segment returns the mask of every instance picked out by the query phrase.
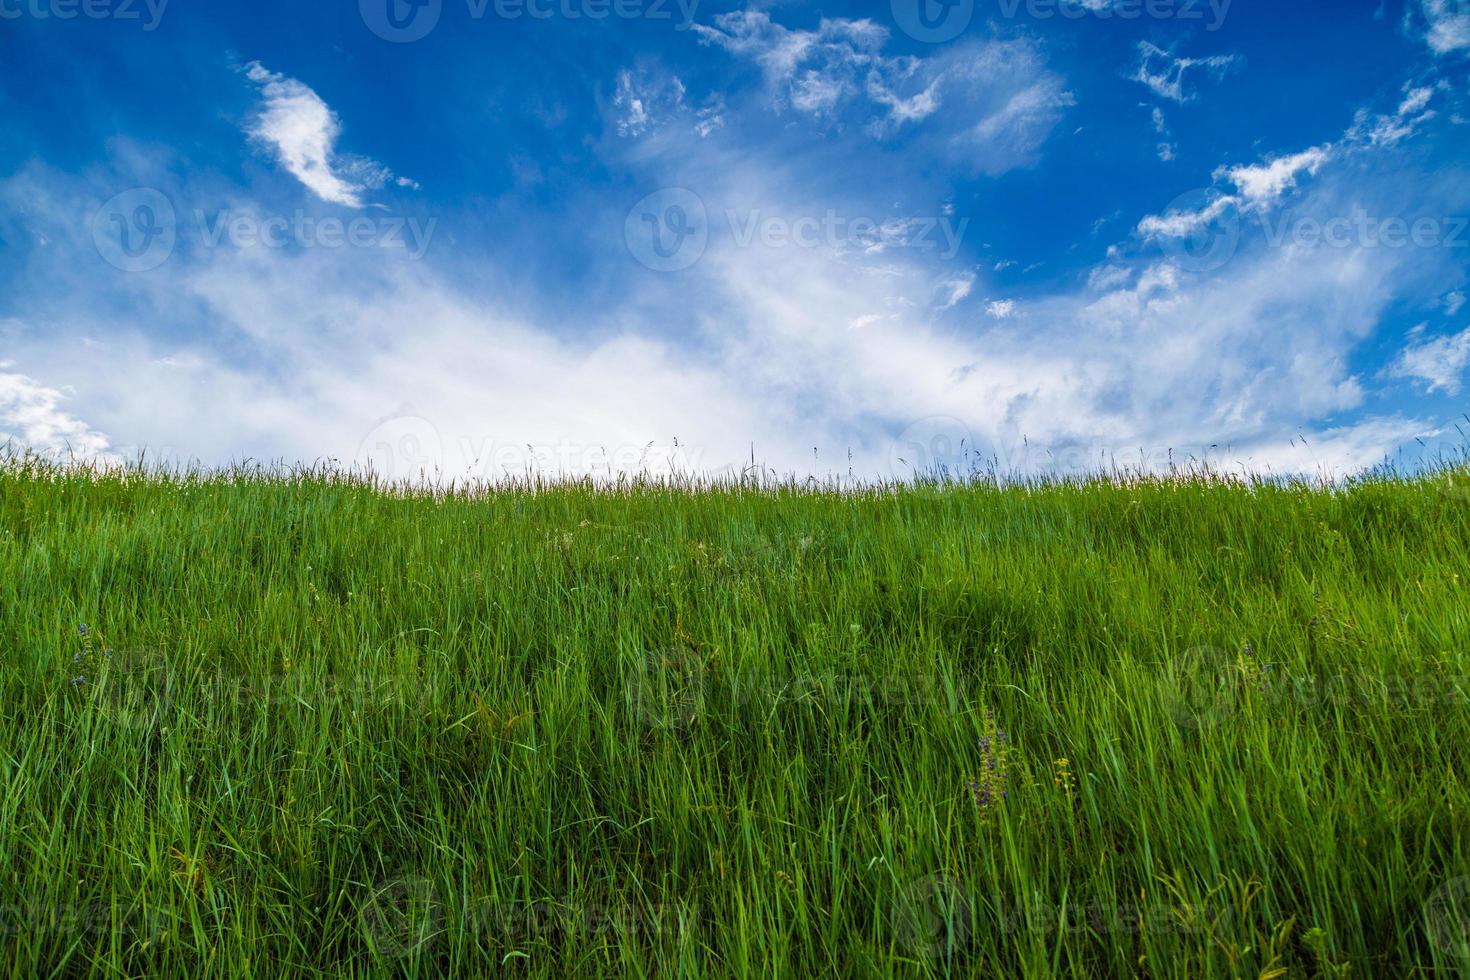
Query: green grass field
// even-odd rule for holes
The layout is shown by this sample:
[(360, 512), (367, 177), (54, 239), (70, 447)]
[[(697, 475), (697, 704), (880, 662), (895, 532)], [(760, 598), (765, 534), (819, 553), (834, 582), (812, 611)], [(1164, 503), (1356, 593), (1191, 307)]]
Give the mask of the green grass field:
[(933, 485), (848, 492), (790, 487), (526, 486), (479, 494), (392, 494), (321, 474), (111, 475), (12, 457), (0, 471), (0, 960), (9, 976), (849, 976), (1450, 977), (1470, 974), (1470, 479), (1462, 472), (1325, 487), (1194, 479), (1020, 487)]

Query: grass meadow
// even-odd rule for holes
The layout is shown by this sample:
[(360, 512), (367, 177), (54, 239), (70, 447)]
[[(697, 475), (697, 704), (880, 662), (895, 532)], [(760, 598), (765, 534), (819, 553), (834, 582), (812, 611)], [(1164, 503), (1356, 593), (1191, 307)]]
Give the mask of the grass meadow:
[(100, 470), (11, 456), (0, 474), (0, 965), (12, 977), (724, 976), (759, 977), (1456, 977), (1470, 974), (1470, 474), (1380, 475), (1337, 486), (1188, 477), (999, 486), (982, 481), (846, 488), (725, 482), (525, 482), (454, 492), (402, 492), (326, 472)]

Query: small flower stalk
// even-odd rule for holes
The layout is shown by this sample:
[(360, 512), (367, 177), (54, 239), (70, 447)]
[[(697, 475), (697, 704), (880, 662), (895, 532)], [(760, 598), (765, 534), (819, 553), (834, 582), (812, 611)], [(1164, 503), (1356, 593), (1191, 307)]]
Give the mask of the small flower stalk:
[(1258, 659), (1253, 645), (1246, 643), (1242, 650), (1240, 660), (1245, 684), (1256, 691), (1267, 694), (1272, 693), (1273, 687), (1272, 682), (1275, 677), (1274, 665), (1268, 663), (1264, 664)]
[(1053, 765), (1054, 785), (1064, 798), (1069, 802), (1075, 800), (1076, 790), (1076, 783), (1069, 759), (1064, 757), (1054, 761)]
[(969, 781), (969, 787), (975, 806), (983, 816), (988, 816), (1001, 806), (1008, 795), (1009, 763), (1012, 749), (1008, 733), (999, 727), (993, 711), (988, 711), (986, 717), (985, 727), (978, 743), (980, 751), (980, 773)]
[(72, 668), (80, 671), (69, 679), (70, 686), (84, 686), (93, 680), (100, 669), (104, 659), (113, 656), (110, 646), (98, 651), (93, 641), (93, 635), (86, 623), (80, 623), (77, 628), (82, 648), (73, 654), (72, 661)]

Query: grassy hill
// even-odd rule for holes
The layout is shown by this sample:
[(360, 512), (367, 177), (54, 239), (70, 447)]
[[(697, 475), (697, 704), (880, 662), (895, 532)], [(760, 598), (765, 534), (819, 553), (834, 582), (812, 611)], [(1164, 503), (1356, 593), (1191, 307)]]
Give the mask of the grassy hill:
[(0, 474), (0, 960), (12, 976), (672, 975), (745, 976), (1455, 976), (1470, 971), (1470, 482), (1454, 473), (1333, 488), (1184, 479), (1027, 487), (927, 486), (848, 492), (801, 488), (527, 485), (478, 494), (392, 494), (320, 473), (106, 474), (12, 458)]

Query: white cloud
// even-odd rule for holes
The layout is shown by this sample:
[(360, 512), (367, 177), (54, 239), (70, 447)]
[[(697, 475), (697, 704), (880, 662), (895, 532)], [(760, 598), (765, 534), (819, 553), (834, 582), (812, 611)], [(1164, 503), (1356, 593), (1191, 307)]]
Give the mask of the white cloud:
[(686, 89), (679, 77), (670, 75), (651, 77), (648, 72), (623, 69), (617, 75), (613, 106), (619, 111), (616, 121), (618, 135), (625, 137), (637, 137), (664, 122), (666, 117), (682, 110)]
[(1146, 86), (1159, 97), (1182, 103), (1191, 101), (1198, 96), (1186, 90), (1186, 75), (1194, 69), (1200, 69), (1200, 73), (1217, 80), (1239, 62), (1236, 55), (1218, 55), (1202, 58), (1177, 57), (1165, 50), (1149, 42), (1140, 42), (1138, 48), (1140, 60), (1131, 79)]
[(812, 114), (820, 114), (832, 111), (849, 90), (847, 81), (828, 73), (816, 70), (807, 70), (800, 73), (791, 81), (790, 98), (792, 106), (798, 110)]
[(1103, 291), (1110, 291), (1126, 285), (1132, 278), (1135, 271), (1124, 266), (1110, 265), (1101, 265), (1091, 270), (1088, 280), (1088, 289)]
[(1436, 112), (1428, 107), (1435, 91), (1430, 86), (1409, 87), (1396, 111), (1390, 114), (1372, 114), (1366, 108), (1358, 111), (1353, 124), (1346, 135), (1347, 140), (1372, 146), (1393, 146), (1414, 134), (1423, 124), (1436, 117)]
[(1390, 377), (1417, 379), (1426, 383), (1427, 392), (1442, 391), (1451, 396), (1458, 395), (1462, 388), (1463, 377), (1470, 364), (1470, 328), (1457, 334), (1443, 336), (1424, 342), (1407, 346), (1387, 371)]
[[(245, 131), (254, 139), (272, 148), (278, 161), (305, 186), (324, 201), (354, 208), (364, 207), (363, 192), (379, 188), (394, 178), (392, 172), (383, 165), (369, 159), (339, 153), (334, 149), (342, 128), (338, 117), (312, 89), (298, 81), (267, 70), (258, 62), (251, 62), (246, 68), (246, 77), (261, 88), (262, 106)], [(418, 186), (410, 181), (407, 185), (400, 179), (399, 186)]]
[(976, 279), (976, 275), (972, 273), (940, 284), (946, 294), (945, 301), (939, 306), (942, 310), (952, 308), (971, 295)]
[(859, 75), (880, 60), (877, 53), (889, 37), (886, 29), (868, 20), (822, 19), (814, 31), (793, 30), (773, 21), (765, 11), (749, 9), (716, 15), (713, 27), (696, 23), (692, 28), (702, 43), (720, 46), (736, 55), (753, 60), (761, 67), (768, 89), (778, 102), (788, 104), (801, 111), (816, 114), (830, 111), (839, 102), (858, 91)]
[(1412, 115), (1421, 112), (1428, 104), (1433, 94), (1433, 90), (1428, 87), (1416, 87), (1407, 92), (1397, 111), (1397, 115), (1402, 117)]
[(617, 73), (608, 116), (619, 137), (634, 139), (662, 131), (667, 135), (674, 133), (691, 133), (703, 140), (726, 125), (726, 106), (723, 96), (717, 92), (711, 93), (701, 101), (689, 100), (687, 87), (679, 77), (656, 67), (624, 68)]
[(62, 406), (65, 398), (62, 392), (42, 384), (23, 374), (3, 370), (13, 365), (0, 361), (0, 446), (27, 447), (40, 452), (71, 455), (81, 459), (107, 458), (110, 444), (106, 436), (67, 412)]
[(1215, 198), (1198, 211), (1180, 210), (1171, 210), (1162, 215), (1152, 215), (1144, 217), (1137, 226), (1138, 233), (1144, 237), (1153, 240), (1186, 238), (1199, 230), (1210, 226), (1231, 208), (1239, 205), (1235, 197), (1223, 195)]
[(992, 175), (1030, 161), (1062, 116), (1063, 110), (1076, 104), (1074, 96), (1064, 86), (1062, 79), (1044, 68), (1037, 48), (1021, 42), (994, 42), (950, 69), (965, 98), (955, 98), (957, 114), (979, 119), (971, 126), (959, 128), (950, 141), (956, 157), (974, 160), (981, 171)]
[(1164, 112), (1158, 106), (1140, 105), (1151, 110), (1151, 119), (1154, 132), (1162, 138), (1156, 145), (1156, 152), (1159, 159), (1163, 162), (1171, 162), (1177, 158), (1177, 145), (1170, 140), (1171, 135)]
[(717, 46), (760, 66), (771, 107), (821, 118), (835, 118), (851, 105), (879, 110), (868, 119), (867, 132), (880, 139), (927, 124), (919, 137), (934, 136), (957, 164), (992, 175), (1029, 162), (1067, 108), (1076, 103), (1060, 77), (1048, 70), (1035, 43), (1022, 40), (961, 44), (925, 58), (912, 56), (886, 57), (881, 52), (889, 37), (888, 30), (868, 20), (822, 19), (814, 30), (793, 30), (773, 21), (766, 11), (750, 9), (717, 15), (713, 25), (694, 25), (701, 43)]
[(1333, 479), (1358, 473), (1383, 463), (1391, 457), (1396, 448), (1416, 438), (1433, 436), (1438, 430), (1425, 421), (1389, 416), (1369, 419), (1354, 424), (1311, 430), (1310, 440), (1305, 433), (1295, 437), (1263, 439), (1249, 447), (1251, 459), (1259, 470), (1279, 475), (1311, 475)]
[(725, 104), (722, 96), (714, 94), (696, 112), (693, 130), (701, 139), (706, 138), (714, 132), (725, 126)]
[[(930, 297), (955, 293), (960, 281), (931, 258), (894, 248), (878, 264), (825, 249), (746, 247), (718, 240), (682, 279), (642, 276), (640, 292), (610, 315), (619, 326), (589, 339), (560, 339), (557, 322), (509, 314), (462, 290), (427, 266), (359, 250), (308, 250), (299, 254), (217, 250), (169, 263), (168, 275), (128, 280), (159, 302), (181, 304), (230, 338), (230, 344), (140, 337), (129, 321), (112, 327), (102, 345), (79, 351), (63, 330), (34, 331), (13, 345), (37, 376), (63, 376), (76, 386), (88, 417), (127, 449), (140, 445), (218, 463), (239, 458), (352, 460), (384, 416), (412, 415), (431, 424), (432, 460), (447, 476), (499, 476), (500, 452), (521, 460), (525, 445), (568, 448), (557, 461), (571, 472), (601, 471), (600, 446), (613, 453), (680, 438), (686, 465), (712, 469), (746, 460), (750, 450), (782, 471), (808, 471), (814, 444), (824, 459), (868, 476), (888, 472), (890, 441), (910, 423), (936, 416), (957, 418), (1009, 468), (1081, 468), (1146, 448), (1151, 469), (1166, 466), (1164, 451), (1220, 442), (1223, 460), (1345, 471), (1388, 450), (1417, 423), (1371, 421), (1322, 438), (1312, 420), (1361, 406), (1364, 393), (1346, 367), (1352, 344), (1369, 333), (1392, 294), (1392, 271), (1350, 253), (1302, 263), (1283, 251), (1237, 260), (1218, 281), (1186, 280), (1166, 264), (1120, 265), (1096, 273), (1094, 289), (1027, 302), (1023, 330), (1016, 300), (992, 300), (972, 335), (958, 336), (931, 313)], [(773, 193), (700, 184), (709, 205)], [(107, 302), (77, 304), (76, 321), (108, 330)], [(1280, 434), (1306, 432), (1317, 454), (1305, 457)], [(675, 317), (688, 324), (693, 336), (659, 333)], [(1367, 258), (1379, 264), (1401, 258), (1381, 249)], [(691, 318), (689, 296), (702, 297)]]
[(1288, 189), (1294, 188), (1300, 174), (1315, 175), (1329, 156), (1332, 148), (1328, 145), (1313, 148), (1294, 154), (1277, 157), (1263, 164), (1225, 167), (1217, 171), (1216, 177), (1223, 177), (1234, 184), (1247, 205), (1256, 207), (1274, 205)]
[[(1221, 448), (1215, 462), (1340, 473), (1371, 464), (1425, 426), (1418, 420), (1377, 416), (1354, 367), (1356, 351), (1430, 264), (1455, 258), (1389, 249), (1243, 249), (1225, 268), (1201, 277), (1120, 246), (1074, 289), (965, 306), (1004, 317), (944, 315), (940, 306), (963, 285), (970, 295), (1005, 295), (984, 270), (960, 271), (931, 252), (898, 247), (912, 232), (897, 221), (867, 249), (739, 247), (716, 235), (698, 264), (675, 277), (642, 274), (628, 259), (629, 294), (568, 336), (566, 307), (540, 312), (533, 301), (502, 308), (491, 262), (469, 283), (429, 262), (411, 263), (377, 250), (183, 250), (156, 274), (122, 280), (138, 305), (182, 311), (200, 334), (143, 333), (104, 292), (58, 290), (56, 282), (35, 277), (35, 287), (65, 297), (69, 322), (43, 325), (9, 345), (29, 376), (65, 379), (77, 392), (72, 411), (125, 447), (147, 444), (219, 463), (236, 457), (351, 460), (383, 415), (413, 414), (437, 425), (445, 473), (484, 472), (485, 449), (571, 443), (583, 469), (596, 469), (592, 450), (681, 441), (705, 468), (759, 457), (786, 471), (812, 467), (812, 445), (844, 472), (850, 447), (858, 474), (885, 473), (890, 442), (909, 424), (939, 415), (961, 420), (981, 446), (1011, 466), (1083, 467), (1145, 448), (1151, 469), (1168, 465), (1164, 451)], [(770, 216), (802, 215), (832, 203), (848, 214), (871, 213), (892, 191), (836, 181), (792, 187), (789, 169), (687, 138), (660, 160), (662, 185), (698, 187), (711, 215), (758, 200)], [(1372, 205), (1381, 183), (1356, 183), (1334, 154), (1306, 181), (1307, 168), (1286, 167), (1291, 179), (1245, 178), (1264, 198), (1299, 180), (1304, 214), (1334, 206), (1346, 195)], [(0, 201), (86, 200), (94, 189), (52, 188), (0, 181)], [(588, 215), (585, 227), (622, 229), (622, 211)], [(104, 345), (82, 351), (73, 341), (79, 328), (104, 334)], [(79, 265), (61, 240), (54, 253), (63, 276)], [(1414, 194), (1431, 194), (1408, 173), (1391, 179)], [(76, 222), (69, 216), (43, 228), (60, 240)], [(1182, 231), (1198, 216), (1173, 215)]]
[(630, 73), (625, 70), (619, 73), (617, 81), (617, 90), (613, 104), (623, 110), (624, 114), (618, 121), (618, 131), (621, 136), (639, 135), (645, 130), (648, 120), (648, 114), (642, 99), (634, 93)]
[(1425, 40), (1436, 54), (1443, 55), (1470, 48), (1470, 11), (1461, 0), (1420, 0), (1421, 11), (1425, 21)]
[(1431, 88), (1408, 86), (1394, 113), (1373, 115), (1366, 107), (1355, 114), (1354, 121), (1339, 143), (1328, 143), (1292, 154), (1278, 155), (1258, 164), (1220, 166), (1213, 174), (1215, 180), (1233, 184), (1235, 193), (1219, 193), (1205, 206), (1197, 211), (1175, 209), (1165, 214), (1146, 216), (1136, 228), (1143, 237), (1155, 240), (1184, 238), (1210, 226), (1231, 208), (1259, 212), (1275, 207), (1288, 191), (1295, 189), (1303, 176), (1315, 177), (1323, 167), (1347, 152), (1391, 148), (1415, 132), (1422, 123), (1434, 118), (1435, 112), (1428, 108), (1434, 94)]
[[(867, 81), (867, 93), (874, 101), (888, 109), (888, 122), (897, 127), (906, 123), (920, 121), (935, 113), (942, 103), (939, 92), (943, 77), (926, 78), (927, 84), (920, 90), (906, 98), (899, 95), (895, 89), (890, 87), (894, 80), (885, 79), (881, 70), (870, 71)], [(905, 76), (910, 76), (917, 70), (919, 63), (913, 60)], [(905, 79), (897, 79), (900, 84)]]
[(1146, 239), (1155, 241), (1186, 238), (1213, 225), (1233, 209), (1240, 211), (1268, 209), (1275, 206), (1287, 191), (1295, 187), (1301, 174), (1315, 175), (1332, 156), (1333, 146), (1325, 145), (1294, 154), (1277, 157), (1261, 164), (1224, 166), (1215, 170), (1214, 179), (1227, 181), (1235, 186), (1236, 194), (1216, 193), (1198, 210), (1172, 209), (1161, 215), (1146, 215), (1137, 226), (1136, 231)]

